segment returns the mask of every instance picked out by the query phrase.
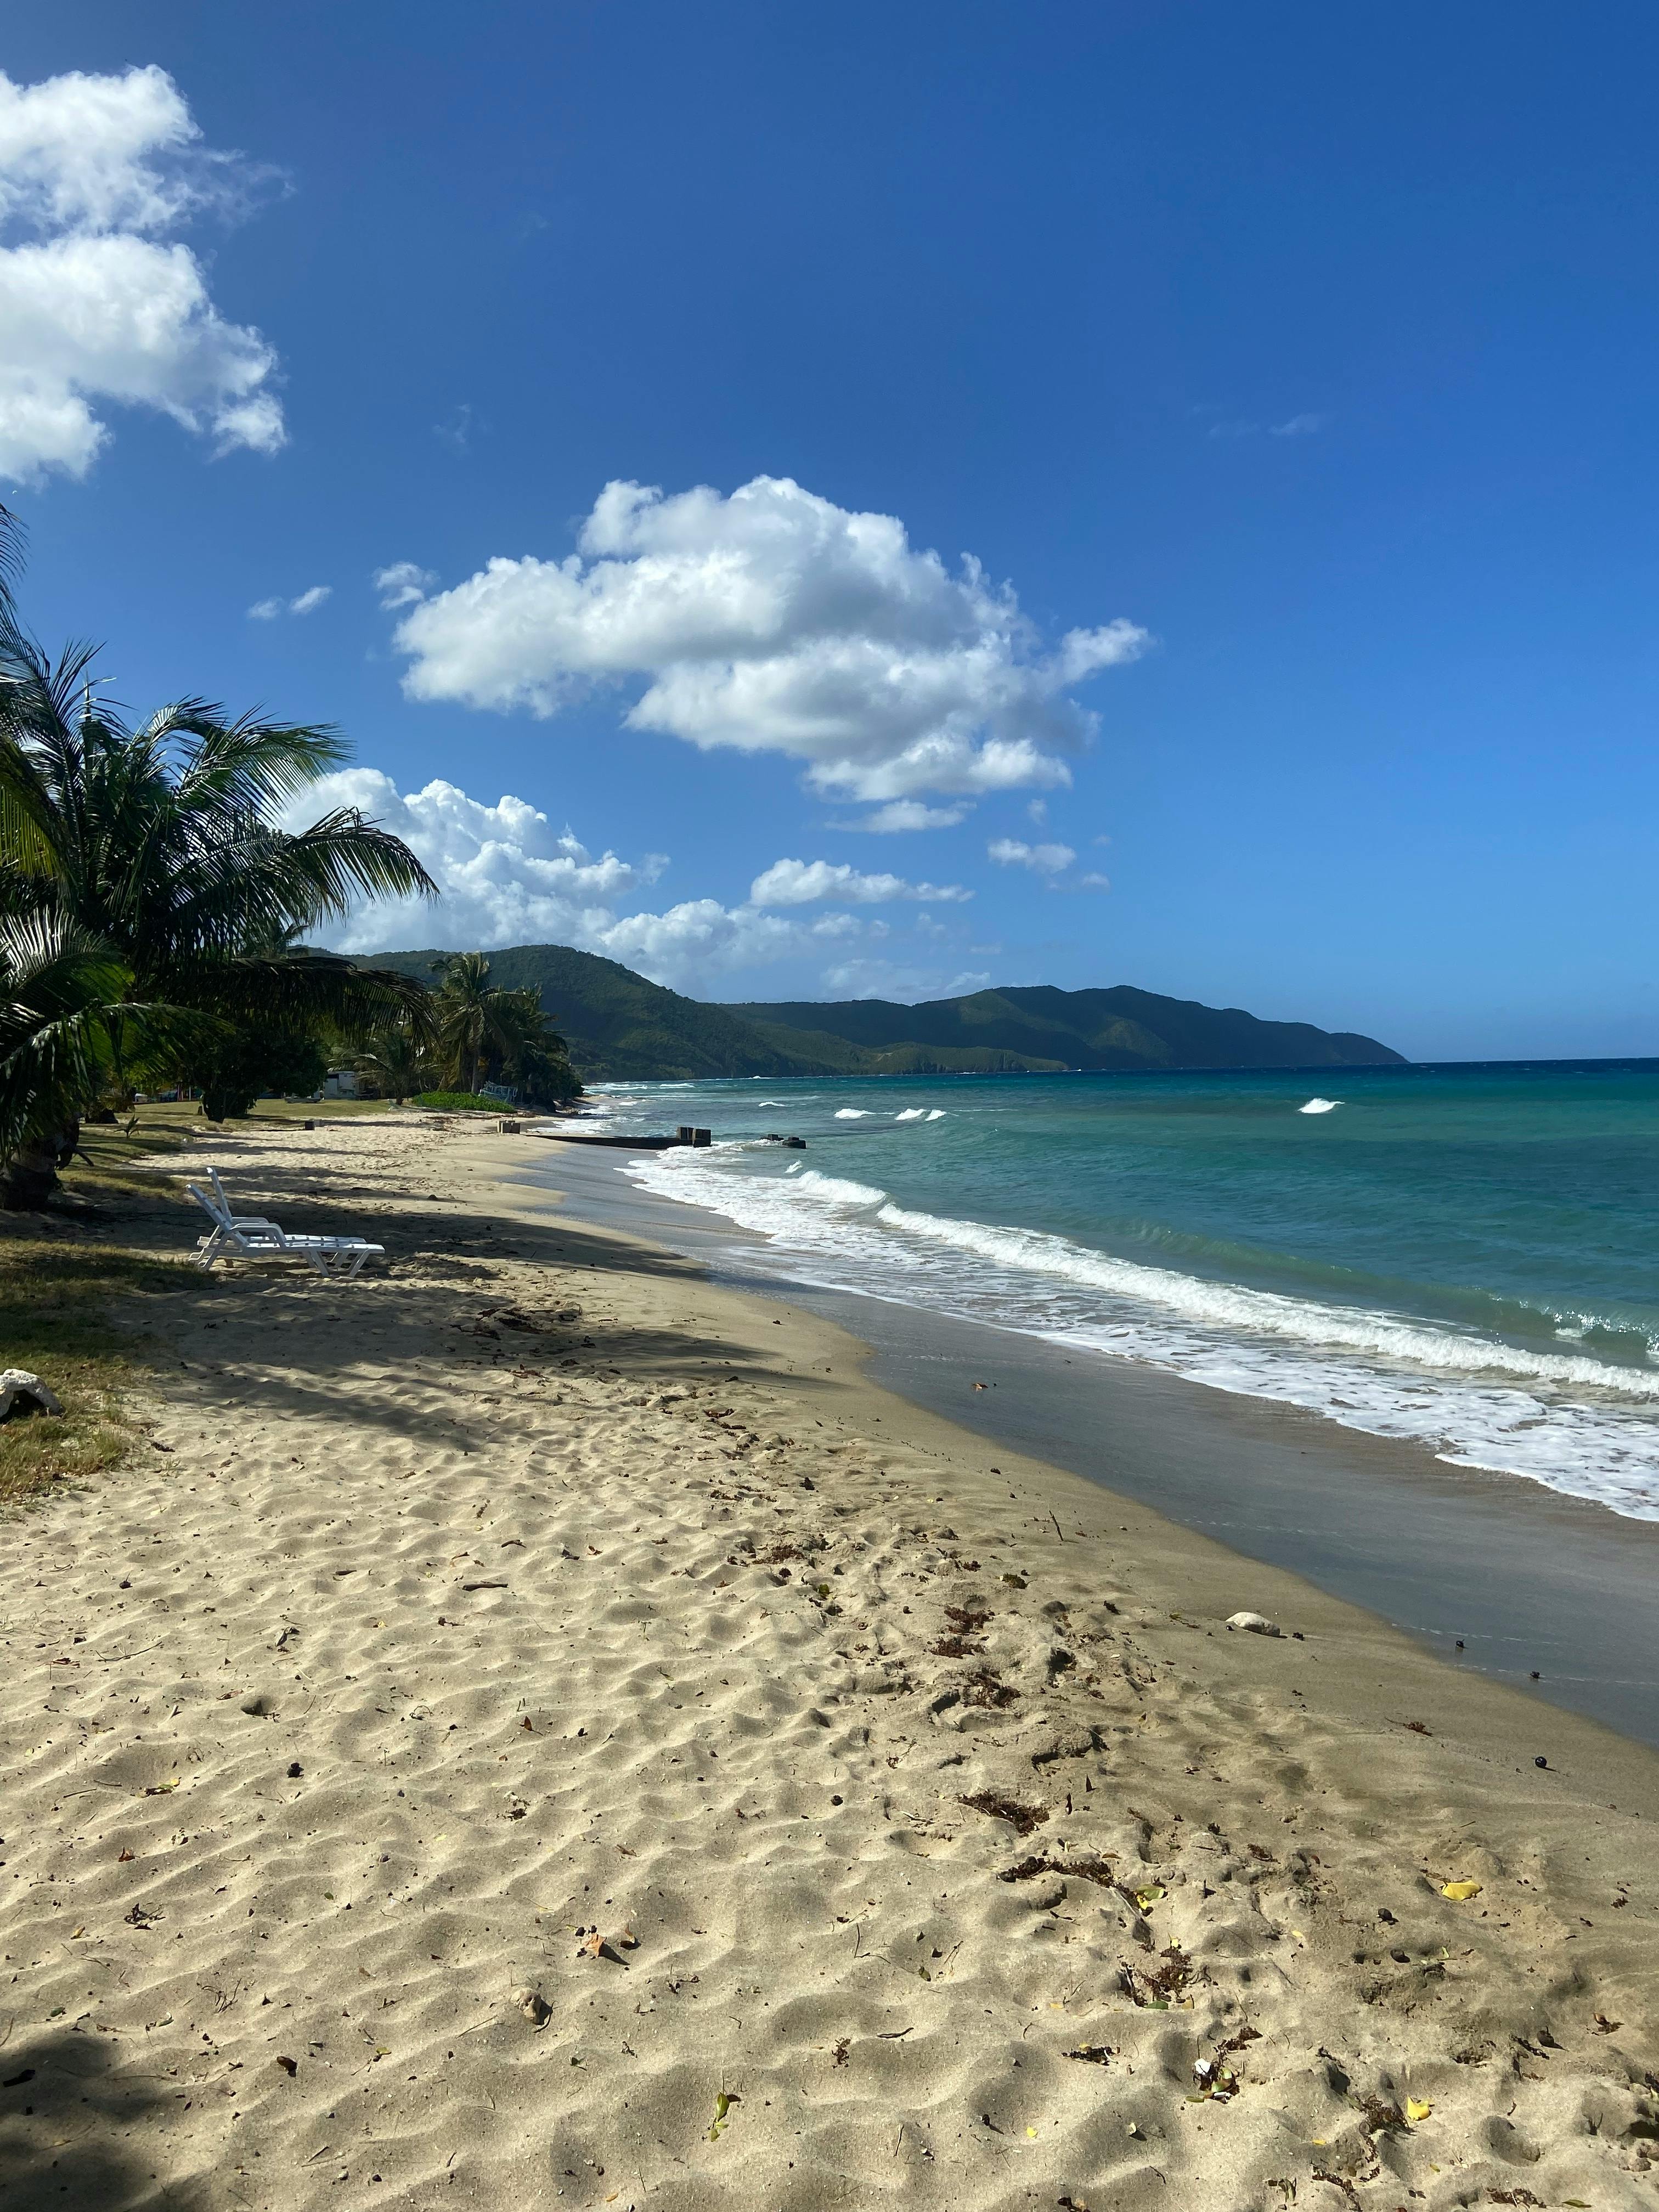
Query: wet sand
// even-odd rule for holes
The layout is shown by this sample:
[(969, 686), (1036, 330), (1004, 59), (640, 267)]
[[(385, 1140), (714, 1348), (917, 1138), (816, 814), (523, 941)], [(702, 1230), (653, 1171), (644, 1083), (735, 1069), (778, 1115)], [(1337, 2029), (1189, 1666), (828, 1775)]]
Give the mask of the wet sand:
[(1425, 1449), (1348, 1430), (1290, 1407), (1215, 1391), (1130, 1362), (1083, 1356), (1027, 1335), (783, 1278), (762, 1238), (638, 1188), (616, 1165), (550, 1145), (555, 1164), (529, 1166), (531, 1185), (555, 1176), (568, 1206), (696, 1258), (722, 1280), (763, 1295), (795, 1299), (867, 1344), (866, 1376), (935, 1413), (1158, 1510), (1251, 1558), (1288, 1569), (1402, 1628), (1461, 1670), (1490, 1677), (1659, 1747), (1659, 1524), (1629, 1519), (1520, 1478), (1446, 1466)]

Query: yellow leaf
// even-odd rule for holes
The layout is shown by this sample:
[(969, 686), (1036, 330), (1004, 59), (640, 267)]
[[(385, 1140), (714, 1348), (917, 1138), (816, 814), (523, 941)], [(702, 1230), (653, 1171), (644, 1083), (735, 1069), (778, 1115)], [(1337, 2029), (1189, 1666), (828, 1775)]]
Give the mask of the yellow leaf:
[(1427, 2118), (1431, 2114), (1433, 2108), (1431, 2101), (1407, 2097), (1405, 2105), (1405, 2112), (1407, 2121), (1414, 2124)]
[(1134, 1902), (1143, 1913), (1150, 1911), (1153, 1905), (1166, 1895), (1165, 1887), (1158, 1884), (1151, 1884), (1134, 1892)]
[(1468, 1901), (1481, 1893), (1482, 1884), (1471, 1879), (1450, 1881), (1442, 1885), (1441, 1894), (1455, 1902)]
[(1025, 2130), (1027, 2137), (1032, 2139), (1036, 2139), (1037, 2130), (1033, 2127), (1028, 2126)]
[(1305, 1946), (1308, 1941), (1304, 1932), (1293, 1927), (1290, 1930), (1291, 1936), (1300, 1943)]

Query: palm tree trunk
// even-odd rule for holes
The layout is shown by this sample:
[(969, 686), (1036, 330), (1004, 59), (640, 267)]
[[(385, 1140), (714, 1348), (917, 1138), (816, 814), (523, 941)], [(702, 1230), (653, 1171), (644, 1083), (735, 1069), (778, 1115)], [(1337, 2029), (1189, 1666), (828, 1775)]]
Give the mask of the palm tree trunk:
[(79, 1140), (80, 1125), (78, 1121), (30, 1140), (8, 1160), (0, 1174), (0, 1209), (9, 1211), (45, 1211), (58, 1181), (58, 1170), (71, 1159)]

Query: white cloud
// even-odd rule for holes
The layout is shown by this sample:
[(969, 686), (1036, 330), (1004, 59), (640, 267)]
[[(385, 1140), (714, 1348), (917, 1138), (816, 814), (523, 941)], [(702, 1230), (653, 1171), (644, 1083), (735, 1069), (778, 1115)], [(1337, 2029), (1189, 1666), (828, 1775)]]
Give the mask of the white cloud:
[(187, 246), (156, 237), (204, 210), (228, 211), (239, 203), (252, 173), (233, 157), (205, 151), (183, 97), (166, 73), (154, 66), (104, 77), (74, 72), (23, 87), (0, 75), (0, 477), (26, 482), (54, 467), (83, 477), (111, 434), (99, 410), (105, 403), (152, 408), (228, 447), (273, 452), (285, 441), (281, 409), (270, 388), (276, 356), (258, 331), (223, 320), (212, 304), (201, 265)]
[(1088, 872), (1078, 879), (1079, 888), (1110, 890), (1110, 879), (1105, 875), (1097, 872)]
[(267, 598), (250, 606), (247, 611), (251, 618), (264, 621), (273, 620), (284, 614), (302, 617), (314, 611), (331, 596), (331, 586), (318, 585), (308, 588), (289, 601), (278, 597)]
[(1073, 849), (1059, 842), (1034, 845), (1008, 837), (989, 842), (987, 852), (992, 860), (1004, 866), (1021, 865), (1042, 874), (1055, 875), (1072, 865), (1077, 857)]
[(399, 562), (375, 572), (371, 579), (383, 609), (389, 611), (422, 601), (429, 587), (437, 580), (434, 574), (410, 562)]
[(1008, 586), (994, 586), (971, 557), (951, 573), (935, 552), (914, 550), (896, 518), (844, 510), (787, 479), (758, 477), (726, 499), (706, 486), (672, 496), (621, 480), (605, 486), (565, 561), (499, 557), (452, 590), (410, 600), (396, 639), (410, 662), (404, 684), (410, 697), (549, 716), (600, 684), (646, 683), (625, 718), (632, 727), (674, 734), (701, 748), (780, 752), (802, 762), (812, 786), (883, 805), (930, 791), (957, 795), (1070, 781), (1065, 758), (1092, 736), (1097, 717), (1066, 695), (1069, 687), (1145, 648), (1147, 634), (1125, 620), (1069, 633), (1046, 653)]
[(1270, 426), (1270, 434), (1278, 437), (1295, 437), (1316, 434), (1324, 427), (1329, 418), (1323, 413), (1306, 412), (1295, 415), (1282, 422)]
[(837, 829), (884, 834), (902, 833), (957, 826), (972, 809), (968, 802), (945, 807), (933, 807), (915, 799), (900, 799), (888, 802), (865, 817), (831, 824)]
[(830, 898), (859, 903), (878, 903), (903, 899), (945, 902), (963, 902), (974, 895), (962, 885), (915, 884), (891, 873), (864, 873), (845, 864), (782, 859), (756, 878), (750, 888), (750, 902), (760, 908), (801, 905)]
[(385, 902), (357, 910), (330, 938), (339, 950), (357, 952), (423, 945), (489, 949), (520, 943), (555, 942), (605, 955), (676, 988), (696, 992), (721, 971), (817, 954), (837, 944), (884, 936), (884, 925), (834, 911), (805, 921), (749, 903), (729, 908), (709, 898), (685, 901), (662, 912), (617, 912), (650, 886), (667, 863), (659, 854), (632, 865), (608, 851), (597, 860), (569, 831), (554, 832), (546, 816), (520, 799), (507, 795), (489, 806), (442, 780), (405, 795), (380, 771), (361, 768), (336, 771), (309, 788), (284, 817), (284, 827), (297, 828), (335, 807), (355, 806), (410, 843), (442, 888), (438, 902)]

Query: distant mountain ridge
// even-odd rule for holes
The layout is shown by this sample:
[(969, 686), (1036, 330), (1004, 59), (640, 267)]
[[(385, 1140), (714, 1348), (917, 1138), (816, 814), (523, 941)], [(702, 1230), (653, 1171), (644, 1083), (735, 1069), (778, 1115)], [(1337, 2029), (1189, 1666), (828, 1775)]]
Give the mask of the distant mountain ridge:
[[(617, 963), (561, 945), (523, 945), (489, 952), (492, 980), (506, 988), (538, 988), (545, 1011), (568, 1042), (574, 1069), (586, 1080), (688, 1080), (721, 1076), (773, 1077), (960, 1073), (1056, 1073), (1072, 1069), (1280, 1068), (1404, 1064), (1403, 1056), (1370, 1037), (1301, 1024), (1263, 1021), (1239, 1009), (1218, 1010), (1125, 987), (1069, 992), (1052, 987), (1011, 988), (909, 1006), (881, 1000), (718, 1004), (696, 1001), (651, 982)], [(366, 955), (366, 963), (431, 980), (447, 953), (429, 949)]]
[(741, 1003), (729, 1009), (762, 1028), (769, 1037), (809, 1029), (877, 1050), (901, 1044), (938, 1048), (989, 1048), (1036, 1063), (1082, 1069), (1251, 1068), (1403, 1064), (1405, 1057), (1369, 1036), (1323, 1030), (1311, 1024), (1263, 1020), (1237, 1008), (1217, 1009), (1123, 986), (1073, 991), (1037, 986), (992, 990), (912, 1006), (884, 1001)]

